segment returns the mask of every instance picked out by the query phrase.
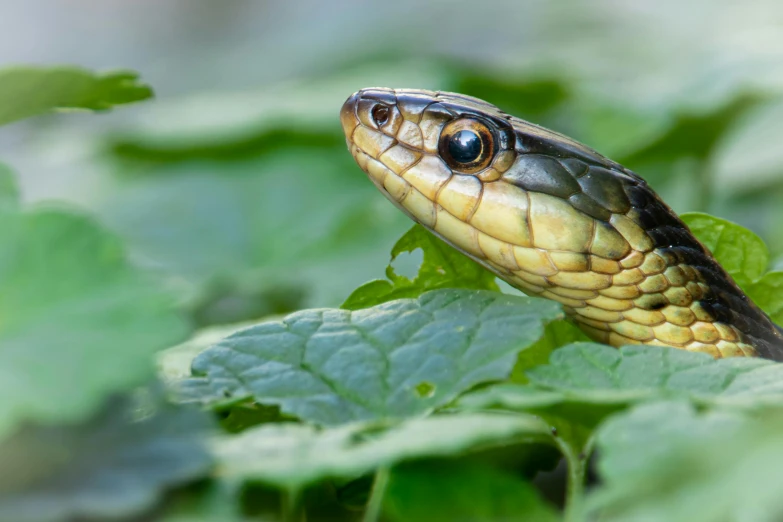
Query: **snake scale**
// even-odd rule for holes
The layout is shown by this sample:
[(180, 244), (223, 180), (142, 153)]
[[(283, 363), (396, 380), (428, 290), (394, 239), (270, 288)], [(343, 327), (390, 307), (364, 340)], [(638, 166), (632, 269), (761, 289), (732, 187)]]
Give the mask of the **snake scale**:
[(556, 300), (590, 338), (612, 345), (655, 344), (708, 353), (715, 357), (756, 356), (783, 361), (783, 333), (743, 292), (709, 252), (640, 176), (572, 139), (510, 115), (487, 102), (460, 94), (407, 89), (367, 88), (351, 95), (339, 113), (349, 150), (362, 170), (385, 196), (412, 219), (513, 286), (530, 295)]

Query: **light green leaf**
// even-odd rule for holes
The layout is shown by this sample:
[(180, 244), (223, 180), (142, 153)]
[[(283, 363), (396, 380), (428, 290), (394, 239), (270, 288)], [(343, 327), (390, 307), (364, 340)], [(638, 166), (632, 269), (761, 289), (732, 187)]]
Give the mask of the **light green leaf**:
[(475, 463), (443, 461), (415, 463), (396, 468), (392, 471), (384, 501), (384, 514), (391, 521), (443, 521), (468, 520), (476, 522), (493, 522), (505, 520), (526, 520), (548, 522), (560, 520), (559, 514), (541, 498), (537, 490), (530, 484), (517, 475)]
[(112, 520), (140, 513), (153, 506), (169, 487), (203, 477), (211, 468), (211, 458), (205, 450), (204, 440), (209, 424), (200, 412), (162, 406), (139, 415), (138, 405), (126, 400), (114, 400), (98, 415), (86, 423), (62, 427), (39, 427), (27, 426), (0, 444), (0, 466), (14, 473), (4, 473), (0, 482), (0, 519), (18, 522), (49, 522), (82, 519)]
[(755, 358), (729, 358), (717, 360), (706, 354), (690, 352), (673, 348), (639, 345), (626, 346), (616, 349), (604, 345), (588, 343), (577, 343), (554, 351), (549, 365), (534, 368), (527, 373), (532, 384), (545, 389), (563, 392), (572, 400), (587, 397), (591, 399), (630, 397), (644, 398), (667, 396), (688, 396), (699, 400), (751, 405), (765, 401), (773, 402), (783, 400), (783, 364)]
[(59, 109), (107, 110), (117, 105), (130, 103), (150, 98), (153, 94), (150, 87), (140, 82), (136, 73), (129, 71), (117, 71), (98, 74), (79, 67), (65, 66), (43, 67), (20, 66), (0, 69), (0, 125)]
[(783, 501), (779, 487), (783, 465), (783, 446), (780, 439), (781, 411), (769, 412), (761, 419), (753, 419), (729, 412), (712, 411), (700, 412), (688, 404), (670, 402), (641, 405), (625, 414), (615, 416), (600, 429), (597, 438), (600, 458), (598, 466), (604, 482), (588, 499), (592, 520), (599, 512), (601, 521), (645, 520), (651, 522), (687, 522), (738, 521), (773, 522), (783, 518)]
[(174, 383), (190, 376), (191, 364), (196, 356), (225, 337), (235, 332), (241, 328), (252, 326), (249, 322), (236, 324), (215, 326), (198, 330), (187, 341), (161, 351), (157, 355), (158, 376), (164, 383)]
[(218, 461), (218, 474), (227, 478), (262, 482), (282, 488), (296, 490), (307, 484), (333, 477), (351, 478), (410, 459), (458, 455), (472, 449), (530, 441), (546, 442), (551, 440), (549, 427), (535, 416), (480, 414), (441, 415), (409, 420), (392, 427), (376, 423), (353, 424), (320, 430), (311, 426), (296, 424), (266, 425), (248, 430), (238, 435), (217, 440), (213, 449)]
[(447, 289), (429, 292), (416, 299), (397, 300), (359, 311), (328, 309), (303, 310), (278, 321), (265, 323), (237, 332), (197, 357), (192, 365), (195, 378), (184, 382), (183, 390), (190, 399), (216, 405), (250, 398), (259, 403), (280, 405), (282, 411), (312, 423), (334, 425), (356, 420), (418, 416), (442, 406), (476, 384), (508, 377), (518, 354), (541, 336), (544, 324), (561, 316), (560, 307), (554, 302), (493, 292)]
[(753, 281), (757, 280), (766, 272), (769, 262), (769, 253), (765, 244), (756, 234), (745, 228), (726, 220), (702, 213), (685, 213), (680, 216), (699, 240), (707, 247), (726, 270), (743, 289), (747, 289)]
[[(356, 289), (343, 304), (341, 308), (353, 310), (372, 306), (399, 298), (417, 297), (427, 291), (442, 288), (462, 288), (498, 290), (494, 275), (435, 236), (422, 226), (417, 224), (398, 240), (391, 251), (391, 261), (386, 270), (388, 281), (380, 280), (372, 281)], [(421, 248), (423, 260), (414, 279), (397, 274), (392, 263), (403, 253), (411, 253)]]
[(783, 117), (783, 101), (778, 97), (774, 97), (751, 109), (732, 127), (716, 152), (714, 162), (715, 184), (725, 190), (735, 193), (744, 193), (755, 190), (766, 189), (780, 183), (783, 157), (779, 143), (781, 117)]
[(173, 309), (173, 302), (157, 283), (129, 264), (118, 241), (84, 216), (59, 210), (43, 209), (22, 212), (15, 201), (13, 185), (7, 173), (0, 177), (0, 220), (0, 326), (0, 434), (4, 434), (24, 420), (45, 423), (78, 421), (86, 418), (102, 404), (108, 394), (128, 389), (149, 380), (153, 374), (152, 353), (181, 340), (187, 332), (187, 327)]
[(783, 364), (760, 359), (742, 358), (713, 359), (710, 355), (663, 347), (636, 345), (614, 348), (594, 343), (576, 343), (554, 351), (549, 364), (533, 368), (527, 372), (531, 384), (521, 385), (506, 383), (488, 387), (463, 396), (458, 403), (459, 407), (471, 410), (497, 408), (531, 412), (546, 416), (552, 415), (593, 428), (607, 415), (636, 402), (673, 398), (689, 399), (698, 404), (733, 406), (748, 410), (759, 409), (783, 402)]
[(743, 424), (743, 416), (736, 413), (708, 411), (703, 413), (698, 413), (694, 406), (686, 402), (671, 401), (641, 405), (608, 420), (599, 430), (597, 437), (597, 449), (602, 453), (598, 464), (602, 478), (610, 483), (620, 483), (630, 479), (644, 479), (645, 468), (672, 451), (679, 444), (684, 440), (697, 441), (730, 434)]

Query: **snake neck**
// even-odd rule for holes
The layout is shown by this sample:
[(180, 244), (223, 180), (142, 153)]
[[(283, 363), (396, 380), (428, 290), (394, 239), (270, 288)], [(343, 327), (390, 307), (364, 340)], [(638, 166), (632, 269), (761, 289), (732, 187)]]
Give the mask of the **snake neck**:
[[(592, 220), (594, 229), (618, 232), (623, 240), (609, 241), (615, 251), (605, 248), (601, 255), (620, 262), (621, 271), (612, 275), (611, 284), (604, 289), (584, 287), (585, 293), (577, 296), (574, 282), (559, 289), (532, 290), (563, 302), (568, 313), (595, 339), (615, 345), (636, 342), (660, 343), (711, 353), (716, 356), (753, 355), (775, 360), (783, 360), (783, 331), (745, 293), (668, 205), (637, 174), (589, 149), (565, 146), (555, 137), (532, 135), (528, 132), (517, 132), (517, 151), (522, 169), (515, 165), (504, 177), (523, 190), (558, 198)], [(600, 261), (596, 267), (585, 271), (600, 279), (602, 274)], [(622, 310), (629, 304), (621, 295), (633, 296), (633, 308)], [(619, 255), (626, 245), (630, 247), (630, 252)], [(567, 266), (555, 267), (567, 271)], [(599, 295), (590, 299), (591, 292)], [(518, 286), (529, 288), (529, 283)]]

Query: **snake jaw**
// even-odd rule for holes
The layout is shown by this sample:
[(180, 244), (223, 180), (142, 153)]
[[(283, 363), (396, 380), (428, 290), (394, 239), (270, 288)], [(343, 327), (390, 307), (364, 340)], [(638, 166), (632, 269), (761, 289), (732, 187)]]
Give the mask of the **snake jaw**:
[(372, 88), (353, 93), (341, 108), (340, 117), (351, 155), (380, 191), (408, 216), (515, 287), (527, 293), (559, 301), (574, 321), (592, 338), (616, 346), (633, 343), (658, 344), (705, 352), (717, 357), (751, 355), (783, 359), (783, 337), (768, 318), (742, 292), (680, 220), (640, 177), (574, 140), (513, 117), (478, 99), (450, 93)]

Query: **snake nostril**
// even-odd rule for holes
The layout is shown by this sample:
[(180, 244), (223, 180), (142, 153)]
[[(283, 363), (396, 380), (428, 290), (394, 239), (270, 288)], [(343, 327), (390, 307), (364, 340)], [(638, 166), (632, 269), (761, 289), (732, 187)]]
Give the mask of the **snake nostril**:
[(359, 98), (359, 92), (356, 92), (349, 97), (342, 106), (340, 113), (340, 119), (346, 136), (349, 136), (353, 131), (357, 124), (355, 113), (355, 108)]

